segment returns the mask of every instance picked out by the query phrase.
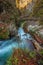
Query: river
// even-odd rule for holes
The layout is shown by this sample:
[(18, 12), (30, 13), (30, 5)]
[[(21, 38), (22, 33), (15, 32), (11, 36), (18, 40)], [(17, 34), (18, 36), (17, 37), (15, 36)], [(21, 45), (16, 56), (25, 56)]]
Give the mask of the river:
[(6, 59), (12, 54), (13, 50), (13, 48), (23, 48), (21, 49), (28, 48), (30, 50), (34, 50), (34, 47), (31, 41), (32, 39), (31, 35), (30, 34), (26, 34), (23, 29), (24, 28), (19, 28), (18, 30), (18, 34), (20, 38), (20, 41), (19, 41), (15, 38), (14, 38), (7, 40), (0, 41), (0, 65), (5, 65)]

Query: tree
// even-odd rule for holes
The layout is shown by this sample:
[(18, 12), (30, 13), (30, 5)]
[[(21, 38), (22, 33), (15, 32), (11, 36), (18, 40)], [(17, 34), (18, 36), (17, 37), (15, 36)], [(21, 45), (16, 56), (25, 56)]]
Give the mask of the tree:
[[(13, 2), (11, 2), (8, 0), (2, 0), (1, 2), (0, 0), (0, 5), (1, 3), (0, 7), (3, 6), (3, 11), (0, 12), (1, 13), (0, 17), (1, 21), (8, 23), (12, 22), (10, 21), (14, 22), (15, 25), (17, 22), (17, 18), (18, 18), (20, 14), (18, 8), (16, 6), (16, 0), (13, 0)], [(14, 6), (13, 4), (14, 1)], [(1, 8), (1, 10), (2, 10), (2, 9)]]
[[(7, 27), (10, 32), (11, 33), (13, 34), (12, 32), (14, 32), (14, 35), (17, 30), (18, 24), (17, 23), (18, 23), (18, 20), (17, 19), (19, 18), (20, 14), (16, 6), (16, 0), (14, 0), (11, 2), (11, 0), (0, 0), (0, 8), (2, 9), (0, 10), (0, 22), (4, 22), (5, 24), (7, 24)], [(14, 2), (14, 5), (13, 2)], [(6, 36), (7, 36), (7, 33)], [(2, 7), (2, 8), (1, 7)], [(5, 27), (6, 28), (6, 27)], [(10, 27), (10, 28), (9, 28)], [(0, 31), (1, 32), (1, 31)], [(2, 37), (3, 37), (3, 36)]]
[[(27, 10), (26, 9), (25, 6), (27, 6), (29, 2), (30, 4), (31, 0), (27, 2), (26, 0), (27, 4), (24, 4), (25, 2), (23, 0), (24, 8), (19, 9), (20, 6), (19, 4), (19, 0), (1, 0), (0, 3), (2, 3), (2, 5), (1, 6), (3, 6), (3, 12), (1, 12), (1, 19), (2, 21), (7, 22), (7, 23), (14, 22), (14, 23), (16, 27), (19, 27), (21, 25), (21, 21), (23, 24), (24, 22), (22, 22), (23, 20), (17, 20), (20, 19), (20, 17), (21, 15), (24, 16), (26, 15), (27, 16), (27, 15), (30, 15), (30, 13), (28, 9), (28, 13), (27, 13)], [(17, 6), (19, 6), (17, 7)], [(26, 14), (28, 14), (26, 15)], [(21, 1), (21, 0), (20, 0)], [(22, 3), (21, 4), (22, 4)], [(23, 14), (23, 15), (22, 15)]]
[(33, 16), (37, 18), (40, 18), (39, 23), (39, 24), (43, 25), (43, 0), (37, 0), (33, 8)]

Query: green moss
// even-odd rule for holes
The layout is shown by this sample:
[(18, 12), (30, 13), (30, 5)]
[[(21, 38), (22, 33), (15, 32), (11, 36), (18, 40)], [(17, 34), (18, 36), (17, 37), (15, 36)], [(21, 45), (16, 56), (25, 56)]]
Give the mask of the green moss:
[(38, 52), (43, 56), (43, 49)]
[(36, 53), (33, 51), (32, 51), (29, 53), (30, 57), (31, 58), (35, 58), (36, 57)]

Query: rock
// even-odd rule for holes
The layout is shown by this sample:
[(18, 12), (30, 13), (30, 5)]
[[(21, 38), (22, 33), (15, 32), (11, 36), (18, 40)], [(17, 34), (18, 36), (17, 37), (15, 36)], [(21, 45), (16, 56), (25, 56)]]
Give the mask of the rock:
[(36, 25), (34, 26), (32, 26), (32, 25), (28, 27), (29, 30), (31, 35), (33, 36), (35, 40), (42, 44), (43, 44), (43, 27), (41, 26)]

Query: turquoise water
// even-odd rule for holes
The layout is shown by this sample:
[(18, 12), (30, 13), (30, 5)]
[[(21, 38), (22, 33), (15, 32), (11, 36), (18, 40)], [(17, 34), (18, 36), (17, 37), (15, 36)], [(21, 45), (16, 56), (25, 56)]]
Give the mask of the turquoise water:
[(22, 28), (19, 28), (18, 33), (18, 37), (19, 35), (20, 40), (18, 40), (15, 38), (9, 39), (11, 40), (5, 40), (7, 41), (3, 40), (5, 41), (0, 41), (0, 65), (6, 65), (4, 64), (7, 58), (12, 54), (13, 50), (13, 48), (23, 48), (21, 49), (27, 48), (31, 50), (34, 50), (34, 47), (31, 41), (32, 39), (31, 35), (30, 34), (26, 34)]

